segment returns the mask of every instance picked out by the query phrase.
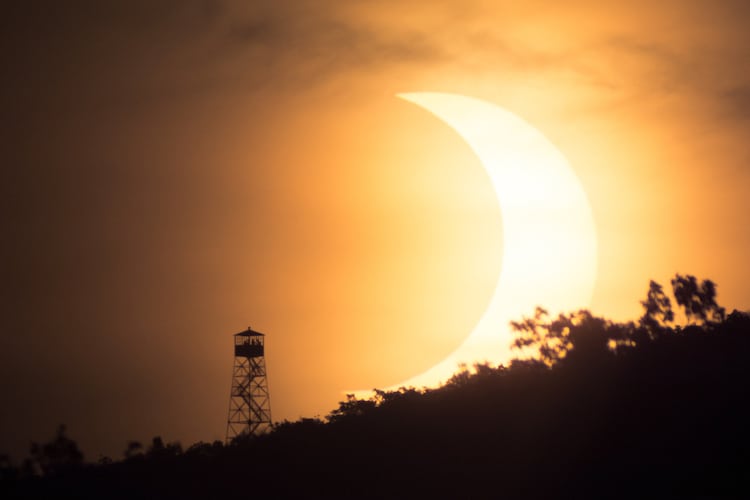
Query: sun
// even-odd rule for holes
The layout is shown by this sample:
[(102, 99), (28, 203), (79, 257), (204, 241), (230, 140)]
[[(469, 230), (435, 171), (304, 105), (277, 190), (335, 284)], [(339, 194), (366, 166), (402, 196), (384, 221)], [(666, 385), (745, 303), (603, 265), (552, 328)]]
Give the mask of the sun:
[(497, 196), (502, 215), (504, 248), (502, 270), (487, 309), (463, 344), (444, 360), (423, 373), (394, 386), (434, 386), (446, 380), (455, 372), (458, 365), (479, 362), (499, 363), (508, 360), (510, 339), (508, 327), (510, 321), (531, 313), (537, 305), (544, 306), (551, 314), (588, 307), (592, 295), (597, 266), (596, 233), (591, 210), (586, 194), (564, 155), (537, 129), (513, 113), (495, 105), (478, 99), (454, 94), (422, 92), (397, 95), (402, 99), (417, 105), (432, 113), (458, 133), (477, 156), (487, 173)]

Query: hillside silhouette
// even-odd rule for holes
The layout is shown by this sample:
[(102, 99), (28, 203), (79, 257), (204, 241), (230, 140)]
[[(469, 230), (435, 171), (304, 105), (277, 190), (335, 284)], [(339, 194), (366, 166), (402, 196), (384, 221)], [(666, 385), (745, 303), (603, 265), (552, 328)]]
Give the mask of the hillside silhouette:
[[(541, 498), (686, 497), (749, 496), (750, 432), (750, 315), (737, 311), (728, 314), (717, 304), (715, 283), (677, 274), (671, 284), (676, 307), (661, 285), (652, 281), (642, 302), (644, 314), (635, 322), (617, 323), (584, 311), (550, 317), (542, 308), (512, 324), (518, 353), (528, 357), (497, 368), (482, 364), (460, 370), (445, 386), (430, 390), (405, 388), (392, 392), (378, 391), (367, 401), (349, 397), (325, 418), (276, 423), (271, 433), (255, 438), (236, 439), (232, 444), (198, 443), (187, 448), (155, 438), (149, 446), (128, 442), (122, 460), (85, 464), (77, 447), (61, 427), (51, 443), (32, 446), (30, 458), (22, 465), (0, 464), (3, 497), (92, 498), (240, 498), (260, 497), (419, 498)], [(688, 323), (675, 325), (678, 310)]]

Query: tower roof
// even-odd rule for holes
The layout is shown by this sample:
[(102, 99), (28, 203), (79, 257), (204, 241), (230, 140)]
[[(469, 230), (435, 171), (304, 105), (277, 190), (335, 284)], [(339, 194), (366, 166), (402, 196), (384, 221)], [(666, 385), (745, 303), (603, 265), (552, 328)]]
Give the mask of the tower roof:
[(265, 336), (265, 334), (253, 330), (249, 327), (248, 326), (247, 330), (234, 334), (234, 336), (241, 336), (245, 337), (256, 336)]

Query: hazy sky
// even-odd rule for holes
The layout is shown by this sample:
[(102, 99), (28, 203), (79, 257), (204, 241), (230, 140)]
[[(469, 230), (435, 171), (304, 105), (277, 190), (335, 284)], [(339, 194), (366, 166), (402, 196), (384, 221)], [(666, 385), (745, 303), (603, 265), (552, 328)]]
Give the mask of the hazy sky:
[(341, 390), (393, 385), (433, 365), (458, 346), (481, 316), (502, 265), (501, 213), (485, 172), (467, 146), (447, 126), (393, 94), (421, 90), (467, 94), (502, 105), (538, 127), (569, 159), (589, 197), (597, 228), (600, 261), (591, 309), (619, 320), (635, 317), (651, 277), (666, 284), (676, 271), (717, 281), (720, 303), (728, 308), (750, 308), (750, 230), (745, 216), (750, 212), (750, 4), (745, 1), (574, 2), (294, 1), (104, 1), (5, 1), (0, 18), (2, 188), (2, 299), (0, 363), (3, 396), (0, 449), (20, 458), (30, 441), (50, 438), (57, 424), (64, 422), (92, 461), (101, 453), (119, 456), (129, 439), (147, 440), (156, 435), (185, 444), (224, 437), (232, 358), (231, 335), (249, 326), (267, 333), (267, 359), (274, 420), (326, 414), (343, 396)]

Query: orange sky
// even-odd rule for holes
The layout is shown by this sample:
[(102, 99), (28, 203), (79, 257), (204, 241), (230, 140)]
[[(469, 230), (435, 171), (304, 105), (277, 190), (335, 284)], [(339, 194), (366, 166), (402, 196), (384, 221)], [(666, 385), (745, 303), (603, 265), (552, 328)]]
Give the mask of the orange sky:
[(503, 106), (538, 127), (567, 156), (589, 197), (598, 231), (599, 268), (591, 309), (618, 320), (636, 317), (650, 278), (666, 283), (676, 271), (717, 281), (720, 303), (729, 309), (750, 307), (748, 252), (750, 98), (750, 8), (742, 2), (537, 2), (307, 2), (131, 2), (117, 6), (81, 1), (63, 5), (12, 6), (2, 22), (3, 112), (3, 303), (0, 367), (4, 402), (0, 448), (21, 456), (29, 441), (49, 438), (58, 423), (65, 423), (93, 461), (99, 452), (119, 456), (128, 439), (148, 440), (155, 435), (185, 443), (223, 438), (231, 370), (231, 334), (250, 326), (265, 333), (274, 420), (326, 414), (348, 389), (390, 386), (433, 365), (458, 346), (480, 318), (502, 265), (502, 215), (487, 177), (475, 156), (455, 133), (428, 113), (394, 97), (397, 92), (424, 90), (472, 95)]

